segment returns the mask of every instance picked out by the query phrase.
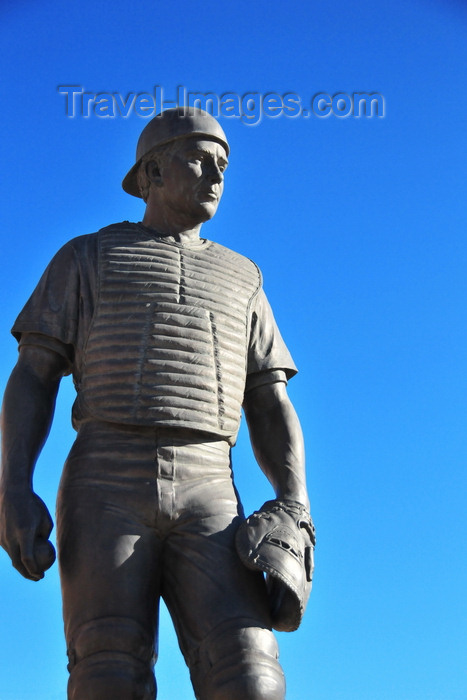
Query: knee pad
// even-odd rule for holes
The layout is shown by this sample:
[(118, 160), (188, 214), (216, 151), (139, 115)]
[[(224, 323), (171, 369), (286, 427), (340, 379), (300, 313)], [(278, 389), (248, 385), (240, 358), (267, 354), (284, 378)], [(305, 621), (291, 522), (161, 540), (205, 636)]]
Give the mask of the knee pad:
[(273, 633), (269, 630), (244, 621), (229, 622), (216, 629), (204, 640), (199, 649), (199, 658), (191, 672), (197, 700), (283, 700), (285, 696), (285, 681), (283, 672), (278, 660), (278, 645)]
[(137, 622), (128, 618), (108, 617), (90, 621), (79, 627), (71, 639), (68, 651), (70, 677), (68, 687), (68, 700), (153, 700), (156, 696), (156, 686), (152, 669), (155, 660), (153, 640)]

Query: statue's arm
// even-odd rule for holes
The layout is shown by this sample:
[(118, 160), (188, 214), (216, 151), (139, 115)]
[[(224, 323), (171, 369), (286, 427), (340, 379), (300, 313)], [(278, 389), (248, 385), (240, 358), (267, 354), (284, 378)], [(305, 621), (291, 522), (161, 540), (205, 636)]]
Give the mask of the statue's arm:
[(288, 396), (285, 382), (276, 382), (256, 387), (246, 393), (243, 406), (249, 430), (252, 447), (258, 463), (275, 490), (277, 498), (295, 500), (309, 507), (305, 475), (305, 456), (302, 430), (296, 413)]
[(38, 541), (48, 540), (53, 524), (50, 515), (44, 503), (33, 491), (32, 480), (35, 463), (48, 435), (53, 417), (57, 393), (60, 381), (67, 369), (67, 361), (60, 355), (44, 347), (26, 345), (21, 348), (18, 361), (11, 375), (6, 388), (2, 411), (2, 463), (0, 483), (0, 543), (10, 556), (14, 567), (27, 579), (36, 580), (43, 578), (45, 566), (41, 564), (37, 548)]

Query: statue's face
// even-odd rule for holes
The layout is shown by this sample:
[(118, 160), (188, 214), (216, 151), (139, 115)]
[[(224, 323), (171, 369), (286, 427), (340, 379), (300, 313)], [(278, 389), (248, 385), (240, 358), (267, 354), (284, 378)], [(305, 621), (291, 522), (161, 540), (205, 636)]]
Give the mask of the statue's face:
[(223, 192), (224, 180), (224, 172), (228, 163), (226, 151), (222, 145), (214, 141), (195, 138), (180, 139), (178, 146), (161, 171), (162, 182), (160, 192), (168, 211), (172, 210), (177, 216), (184, 215), (196, 224), (209, 220), (214, 216)]

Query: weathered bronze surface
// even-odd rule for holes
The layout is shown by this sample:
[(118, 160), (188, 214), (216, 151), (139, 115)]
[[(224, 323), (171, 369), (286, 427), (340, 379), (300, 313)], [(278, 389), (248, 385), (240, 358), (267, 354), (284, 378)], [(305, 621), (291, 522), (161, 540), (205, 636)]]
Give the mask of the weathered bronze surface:
[[(16, 569), (27, 578), (37, 582), (56, 559), (49, 538), (52, 527), (50, 513), (31, 487), (34, 467), (51, 425), (58, 386), (62, 377), (72, 372), (77, 391), (72, 420), (78, 434), (63, 471), (57, 502), (57, 538), (70, 675), (67, 697), (72, 700), (152, 700), (157, 695), (154, 674), (159, 599), (162, 595), (171, 614), (198, 700), (283, 700), (285, 684), (272, 627), (290, 631), (299, 625), (310, 589), (313, 564), (314, 529), (308, 513), (302, 432), (286, 391), (287, 380), (297, 371), (272, 316), (256, 265), (239, 254), (200, 237), (201, 225), (215, 215), (222, 194), (229, 147), (220, 124), (201, 110), (169, 110), (146, 125), (138, 144), (136, 162), (122, 183), (125, 190), (147, 202), (142, 223), (123, 222), (68, 242), (56, 255), (11, 330), (20, 343), (19, 360), (12, 373), (4, 396), (0, 538)], [(278, 497), (246, 521), (232, 478), (229, 453), (235, 440), (243, 406), (256, 459)]]

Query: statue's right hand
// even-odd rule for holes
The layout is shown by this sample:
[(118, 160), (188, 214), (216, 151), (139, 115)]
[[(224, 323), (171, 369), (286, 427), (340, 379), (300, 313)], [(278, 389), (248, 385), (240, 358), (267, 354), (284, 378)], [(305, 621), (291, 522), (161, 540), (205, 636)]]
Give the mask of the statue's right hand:
[(53, 524), (50, 514), (44, 503), (30, 488), (3, 493), (0, 504), (0, 543), (10, 556), (13, 566), (26, 578), (37, 582), (44, 577), (44, 571), (52, 565), (55, 559), (55, 551), (52, 545), (48, 540)]

